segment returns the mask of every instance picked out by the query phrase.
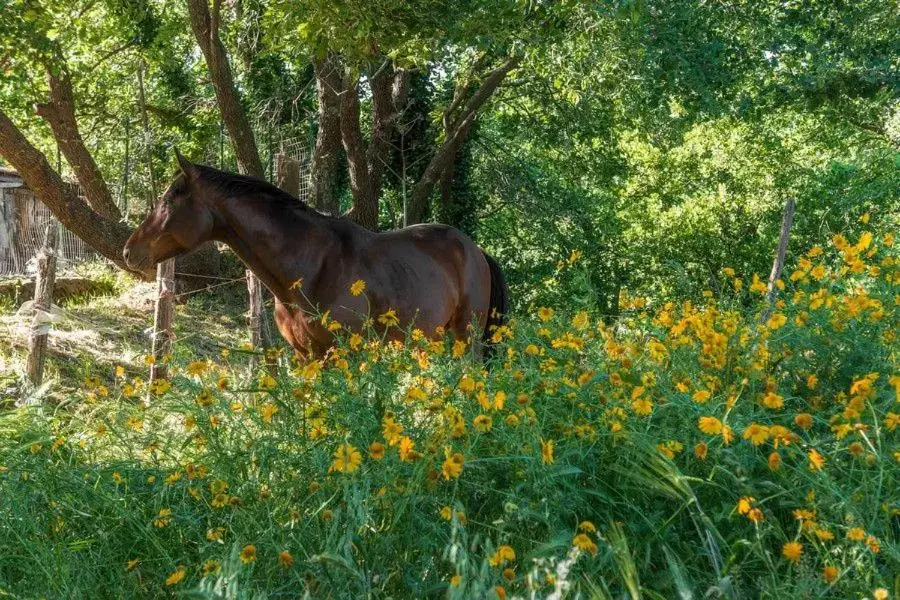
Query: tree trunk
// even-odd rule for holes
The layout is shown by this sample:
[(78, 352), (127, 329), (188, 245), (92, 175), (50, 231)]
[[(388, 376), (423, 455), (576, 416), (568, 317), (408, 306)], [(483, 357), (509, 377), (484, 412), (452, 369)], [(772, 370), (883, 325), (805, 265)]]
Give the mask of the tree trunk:
[[(116, 220), (107, 219), (96, 212), (66, 184), (51, 166), (44, 155), (29, 142), (4, 112), (0, 109), (0, 153), (19, 173), (29, 187), (60, 221), (64, 226), (82, 239), (92, 248), (123, 269), (131, 272), (122, 258), (122, 250), (131, 232), (127, 226)], [(152, 273), (140, 273), (147, 278), (152, 278)]]
[(431, 194), (443, 173), (451, 167), (455, 156), (468, 134), (469, 129), (477, 113), (473, 112), (453, 131), (445, 139), (444, 144), (440, 147), (426, 167), (424, 172), (413, 188), (408, 208), (407, 223), (412, 224), (421, 223), (427, 213)]
[(50, 126), (60, 150), (74, 171), (89, 205), (99, 214), (107, 219), (116, 221), (121, 219), (121, 214), (97, 165), (84, 143), (79, 131), (75, 114), (73, 92), (70, 77), (63, 67), (55, 74), (48, 65), (47, 73), (50, 89), (49, 101), (35, 106), (37, 112)]
[(344, 79), (344, 84), (341, 96), (341, 126), (342, 140), (347, 159), (351, 190), (353, 197), (353, 207), (347, 216), (356, 223), (371, 230), (378, 230), (378, 199), (374, 192), (370, 177), (365, 145), (360, 128), (360, 107), (358, 93), (358, 81), (348, 75)]
[(342, 88), (342, 80), (343, 68), (334, 56), (324, 60), (317, 59), (313, 61), (316, 81), (318, 104), (318, 129), (311, 167), (312, 193), (312, 204), (318, 209), (337, 215), (340, 211), (338, 203), (338, 171), (340, 164), (341, 138), (340, 109), (340, 92)]
[[(222, 118), (225, 124), (238, 162), (239, 170), (244, 173), (265, 180), (265, 174), (260, 158), (254, 135), (234, 82), (226, 50), (219, 35), (219, 29), (221, 14), (221, 0), (214, 0), (211, 11), (207, 0), (187, 0), (188, 10), (192, 29), (206, 61)], [(261, 296), (261, 284), (249, 268), (246, 273), (251, 314), (251, 320), (262, 324), (264, 318), (261, 312), (262, 301), (254, 302), (256, 296)], [(269, 346), (270, 342), (266, 327), (253, 328), (254, 346)]]
[(387, 62), (371, 76), (369, 83), (372, 96), (372, 125), (371, 138), (367, 152), (367, 156), (370, 184), (376, 198), (380, 196), (382, 177), (391, 155), (391, 140), (395, 122), (398, 112), (394, 102), (393, 94), (394, 84), (394, 68)]
[(34, 314), (29, 342), (29, 350), (26, 366), (26, 372), (33, 385), (40, 385), (42, 380), (48, 337), (47, 333), (41, 326), (43, 314), (49, 312), (52, 306), (52, 302), (56, 271), (56, 253), (58, 234), (58, 223), (52, 219), (47, 228), (43, 247), (37, 257), (37, 270), (33, 306)]
[(226, 50), (219, 36), (219, 28), (221, 8), (221, 0), (214, 0), (211, 12), (207, 0), (187, 0), (188, 10), (192, 29), (206, 61), (222, 118), (228, 131), (240, 169), (244, 173), (261, 179), (265, 178), (264, 170), (259, 155), (253, 132), (235, 86)]
[(152, 157), (152, 133), (149, 122), (148, 111), (145, 94), (143, 75), (146, 68), (144, 61), (141, 61), (137, 69), (138, 89), (138, 94), (137, 98), (142, 122), (144, 137), (144, 148), (150, 192), (147, 204), (148, 210), (152, 208), (158, 197), (155, 174)]

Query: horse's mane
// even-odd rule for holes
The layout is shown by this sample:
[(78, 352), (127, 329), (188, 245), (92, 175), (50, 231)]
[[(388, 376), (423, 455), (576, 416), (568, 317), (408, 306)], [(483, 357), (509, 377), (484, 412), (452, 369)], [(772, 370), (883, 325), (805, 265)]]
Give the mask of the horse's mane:
[(265, 195), (269, 201), (276, 201), (292, 207), (299, 207), (306, 210), (310, 210), (307, 204), (298, 198), (267, 182), (251, 176), (230, 173), (204, 165), (195, 165), (199, 172), (199, 179), (221, 193), (229, 195), (245, 195), (256, 196)]

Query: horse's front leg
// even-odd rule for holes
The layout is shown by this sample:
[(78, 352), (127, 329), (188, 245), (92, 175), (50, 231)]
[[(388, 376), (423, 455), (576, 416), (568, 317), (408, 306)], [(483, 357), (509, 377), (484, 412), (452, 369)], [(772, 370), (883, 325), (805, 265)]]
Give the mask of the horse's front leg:
[(282, 336), (297, 353), (303, 356), (307, 353), (304, 344), (305, 341), (302, 336), (302, 331), (297, 325), (296, 320), (296, 316), (292, 310), (278, 299), (276, 297), (274, 315), (275, 322), (278, 329)]

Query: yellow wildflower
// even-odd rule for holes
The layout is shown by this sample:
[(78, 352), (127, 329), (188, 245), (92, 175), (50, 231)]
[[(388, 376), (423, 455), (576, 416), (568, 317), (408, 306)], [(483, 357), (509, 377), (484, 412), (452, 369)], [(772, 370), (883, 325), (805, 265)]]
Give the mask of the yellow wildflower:
[(800, 558), (803, 553), (803, 546), (800, 542), (792, 541), (783, 545), (782, 550), (782, 555), (788, 560), (795, 563), (799, 562)]
[(336, 471), (338, 472), (351, 473), (357, 470), (362, 461), (362, 456), (356, 447), (348, 443), (343, 443), (334, 451), (334, 460), (329, 468), (329, 472)]
[(203, 564), (201, 568), (201, 575), (205, 577), (205, 576), (216, 573), (220, 570), (221, 566), (219, 561), (214, 559), (207, 559)]
[(769, 436), (769, 428), (763, 425), (752, 423), (743, 431), (743, 438), (749, 440), (754, 446), (758, 446), (766, 441)]
[(391, 308), (381, 314), (378, 318), (378, 322), (387, 327), (391, 327), (399, 325), (399, 319), (397, 315), (395, 310)]
[(676, 440), (671, 440), (657, 444), (657, 450), (669, 459), (674, 459), (675, 455), (679, 453), (683, 450), (683, 445)]
[(808, 453), (809, 463), (809, 470), (820, 470), (824, 467), (825, 459), (817, 450), (813, 449)]
[(417, 454), (414, 449), (414, 442), (409, 436), (405, 436), (400, 439), (398, 447), (398, 451), (401, 461), (409, 461), (417, 459)]
[(205, 361), (191, 361), (187, 366), (186, 370), (189, 375), (196, 376), (202, 376), (206, 371), (208, 367), (208, 363)]
[(351, 284), (350, 288), (350, 292), (352, 296), (359, 296), (364, 292), (366, 288), (366, 284), (364, 280), (359, 279)]
[(403, 426), (396, 422), (392, 415), (386, 415), (382, 422), (382, 430), (386, 441), (392, 446), (396, 445), (399, 442), (400, 436), (403, 430)]
[(243, 547), (240, 553), (240, 559), (244, 564), (248, 564), (256, 560), (256, 549), (254, 545), (250, 544)]
[(579, 523), (578, 528), (581, 532), (596, 533), (597, 529), (593, 522), (586, 520)]
[(171, 509), (167, 508), (163, 508), (159, 510), (157, 515), (153, 520), (153, 525), (158, 528), (163, 528), (169, 525), (172, 515)]
[(702, 404), (708, 401), (711, 396), (711, 392), (705, 389), (696, 391), (691, 398), (697, 403)]
[(783, 397), (777, 394), (773, 391), (769, 391), (763, 398), (762, 403), (768, 408), (773, 409), (778, 409), (782, 408), (784, 404)]
[(379, 442), (375, 441), (370, 446), (369, 451), (369, 455), (372, 459), (381, 461), (384, 458), (386, 449), (385, 445)]
[(264, 423), (271, 423), (273, 415), (279, 411), (278, 407), (270, 402), (267, 402), (262, 405), (259, 408), (260, 415)]
[(705, 460), (708, 454), (708, 445), (704, 442), (698, 442), (694, 447), (694, 456), (700, 460)]
[(479, 414), (473, 421), (473, 425), (477, 431), (484, 433), (488, 431), (492, 428), (492, 419), (489, 415)]
[(711, 435), (717, 435), (721, 433), (723, 426), (722, 422), (718, 418), (709, 416), (703, 416), (698, 419), (698, 428), (704, 433)]
[(362, 336), (358, 333), (353, 332), (348, 341), (349, 345), (352, 350), (357, 350), (361, 347), (362, 343)]
[(644, 398), (638, 398), (632, 402), (632, 407), (636, 414), (643, 416), (651, 414), (653, 410), (653, 402), (648, 399)]
[(772, 330), (776, 330), (783, 326), (787, 322), (787, 318), (784, 314), (776, 312), (768, 319), (767, 323), (767, 327)]
[(289, 551), (285, 550), (279, 553), (278, 561), (280, 566), (284, 568), (290, 568), (293, 564), (294, 560), (292, 555)]
[(586, 329), (590, 326), (590, 320), (589, 315), (587, 311), (580, 311), (573, 317), (571, 322), (573, 326), (578, 330), (582, 331)]
[(583, 551), (588, 552), (592, 555), (596, 555), (598, 551), (598, 548), (595, 542), (585, 533), (579, 533), (573, 537), (573, 545)]
[(445, 448), (445, 459), (442, 465), (442, 472), (445, 480), (455, 479), (460, 477), (464, 464), (464, 456), (460, 453), (451, 453), (449, 448)]
[(186, 574), (186, 568), (183, 566), (178, 566), (174, 572), (169, 575), (165, 581), (165, 586), (172, 586), (177, 584), (183, 580)]
[(502, 566), (508, 563), (516, 560), (516, 553), (509, 545), (502, 545), (498, 547), (496, 551), (489, 560), (489, 564), (492, 566)]
[(540, 440), (541, 455), (541, 459), (544, 464), (552, 464), (555, 462), (554, 453), (554, 444), (553, 440), (544, 440)]
[(813, 418), (811, 414), (807, 413), (799, 413), (793, 419), (795, 424), (802, 429), (807, 430), (811, 428), (813, 423)]

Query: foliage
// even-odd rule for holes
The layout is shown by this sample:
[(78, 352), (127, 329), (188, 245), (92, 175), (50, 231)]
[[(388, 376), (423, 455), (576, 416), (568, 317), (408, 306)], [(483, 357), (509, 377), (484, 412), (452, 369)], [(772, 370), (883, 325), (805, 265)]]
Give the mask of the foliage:
[[(22, 408), (0, 417), (0, 529), (0, 589), (15, 596), (85, 597), (158, 596), (169, 590), (197, 598), (324, 597), (488, 597), (564, 595), (673, 597), (704, 593), (711, 597), (883, 597), (897, 573), (898, 450), (897, 285), (900, 279), (891, 223), (866, 216), (864, 232), (807, 249), (787, 272), (774, 307), (762, 301), (766, 286), (755, 277), (740, 282), (729, 267), (715, 273), (720, 291), (697, 302), (667, 302), (623, 294), (619, 319), (609, 325), (588, 306), (540, 307), (493, 332), (501, 355), (485, 370), (461, 343), (430, 342), (414, 330), (404, 345), (375, 333), (347, 335), (324, 361), (294, 360), (271, 348), (264, 354), (278, 366), (271, 375), (253, 349), (233, 348), (215, 356), (194, 356), (189, 346), (177, 346), (169, 364), (174, 378), (149, 385), (112, 363), (87, 365), (82, 389), (59, 406)], [(561, 264), (559, 276), (586, 283), (578, 254)]]
[[(896, 16), (889, 3), (868, 0), (846, 5), (828, 2), (733, 2), (726, 8), (699, 1), (643, 0), (625, 2), (435, 1), (396, 2), (242, 0), (222, 5), (222, 32), (236, 80), (269, 171), (281, 140), (313, 140), (317, 110), (310, 59), (332, 51), (365, 78), (390, 60), (412, 72), (408, 105), (397, 121), (407, 133), (403, 154), (394, 148), (383, 184), (382, 223), (399, 224), (403, 204), (442, 134), (442, 112), (460, 85), (478, 81), (479, 72), (512, 52), (522, 59), (484, 110), (456, 161), (452, 206), (437, 206), (430, 213), (465, 229), (510, 267), (514, 298), (523, 304), (558, 302), (583, 290), (555, 277), (555, 257), (577, 250), (584, 256), (591, 301), (603, 314), (616, 314), (619, 291), (626, 287), (653, 295), (696, 297), (726, 262), (744, 274), (766, 269), (785, 198), (795, 196), (798, 204), (795, 238), (802, 246), (829, 232), (844, 231), (865, 211), (897, 212), (898, 89)], [(65, 67), (72, 73), (80, 130), (129, 220), (138, 220), (150, 202), (151, 179), (160, 184), (169, 177), (173, 144), (196, 160), (236, 170), (232, 149), (224, 139), (208, 73), (189, 29), (184, 2), (116, 0), (45, 3), (34, 0), (0, 0), (0, 105), (53, 162), (57, 149), (45, 123), (33, 114), (32, 104), (47, 100), (46, 70)], [(136, 73), (144, 65), (150, 132), (143, 130)], [(363, 135), (370, 135), (371, 97), (362, 93)], [(347, 173), (338, 184), (348, 205)]]

